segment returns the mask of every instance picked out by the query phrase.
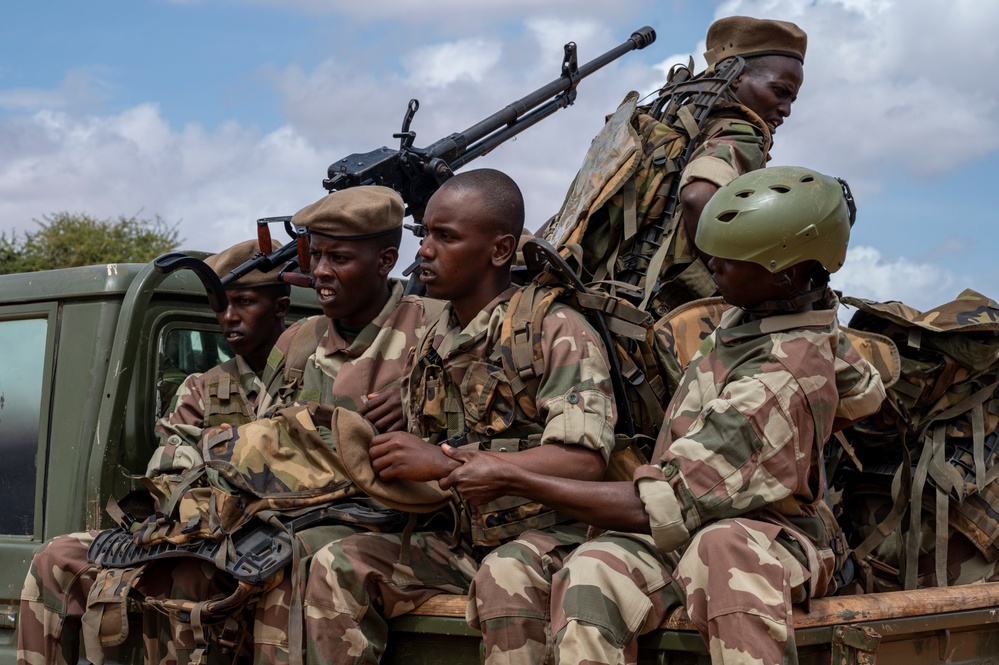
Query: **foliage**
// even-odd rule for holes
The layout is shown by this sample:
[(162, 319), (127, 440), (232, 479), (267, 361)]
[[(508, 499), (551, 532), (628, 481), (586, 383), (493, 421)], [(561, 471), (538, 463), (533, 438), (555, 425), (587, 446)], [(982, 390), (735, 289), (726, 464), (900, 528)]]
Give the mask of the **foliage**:
[(175, 249), (179, 242), (177, 226), (168, 224), (157, 215), (153, 220), (121, 216), (116, 219), (98, 219), (82, 213), (61, 212), (44, 216), (42, 221), (34, 220), (40, 228), (34, 232), (27, 232), (21, 240), (14, 234), (0, 233), (0, 274), (34, 271), (77, 266), (125, 262), (147, 262), (161, 254)]

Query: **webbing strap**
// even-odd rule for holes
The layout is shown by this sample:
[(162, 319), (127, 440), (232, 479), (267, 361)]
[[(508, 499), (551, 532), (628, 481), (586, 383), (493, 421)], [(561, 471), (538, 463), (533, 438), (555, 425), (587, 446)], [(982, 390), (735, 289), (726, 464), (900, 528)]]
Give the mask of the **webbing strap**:
[(918, 563), (921, 526), (922, 522), (922, 497), (928, 472), (930, 461), (933, 455), (933, 436), (925, 436), (923, 446), (912, 481), (909, 505), (910, 520), (908, 536), (905, 541), (904, 589), (915, 589), (918, 575)]
[(677, 119), (683, 127), (686, 134), (692, 139), (698, 135), (700, 130), (697, 121), (690, 110), (689, 106), (686, 105), (679, 108), (677, 114)]
[(637, 211), (637, 189), (636, 178), (633, 176), (626, 180), (622, 190), (623, 200), (623, 236), (621, 244), (626, 243), (636, 236), (638, 230)]

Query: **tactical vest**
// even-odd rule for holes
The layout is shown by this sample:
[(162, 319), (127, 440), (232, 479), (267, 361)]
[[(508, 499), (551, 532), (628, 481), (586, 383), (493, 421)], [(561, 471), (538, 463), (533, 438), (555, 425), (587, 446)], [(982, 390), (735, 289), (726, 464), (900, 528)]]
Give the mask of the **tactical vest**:
[[(516, 393), (505, 370), (501, 347), (497, 345), (488, 356), (471, 364), (461, 386), (456, 385), (437, 350), (432, 345), (440, 319), (427, 330), (422, 347), (415, 351), (416, 359), (410, 374), (408, 412), (415, 417), (419, 434), (435, 445), (447, 443), (456, 447), (499, 452), (515, 452), (539, 446), (544, 428), (543, 424), (518, 414), (537, 414), (534, 394)], [(530, 529), (546, 528), (564, 520), (559, 514), (539, 503), (516, 497), (502, 497), (487, 504), (475, 507), (463, 501), (458, 502), (462, 533), (469, 534), (473, 546), (494, 547)]]
[(206, 371), (201, 378), (205, 393), (204, 416), (204, 428), (217, 427), (225, 423), (235, 426), (252, 421), (255, 415), (255, 406), (249, 402), (241, 384), (237, 359), (233, 358)]

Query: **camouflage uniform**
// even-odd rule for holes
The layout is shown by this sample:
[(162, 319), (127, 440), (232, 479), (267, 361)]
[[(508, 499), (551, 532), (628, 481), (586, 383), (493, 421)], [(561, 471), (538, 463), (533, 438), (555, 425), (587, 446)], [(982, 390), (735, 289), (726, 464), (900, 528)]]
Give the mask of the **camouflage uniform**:
[[(753, 111), (735, 101), (730, 92), (723, 100), (718, 101), (698, 138), (699, 142), (686, 166), (680, 174), (680, 190), (692, 181), (700, 180), (712, 183), (720, 188), (742, 174), (765, 167), (773, 143), (769, 128)], [(672, 241), (659, 272), (663, 275), (664, 291), (658, 298), (671, 309), (692, 300), (715, 295), (716, 289), (707, 268), (698, 256), (694, 244), (687, 231), (683, 217), (683, 207), (678, 205), (674, 216)], [(655, 307), (660, 315), (666, 312), (666, 307)]]
[[(524, 396), (515, 396), (501, 367), (499, 338), (513, 288), (496, 297), (463, 331), (448, 307), (420, 348), (439, 359), (438, 370), (430, 370), (416, 357), (409, 378), (403, 385), (409, 431), (431, 441), (463, 431), (472, 445), (498, 451), (548, 443), (579, 445), (600, 452), (606, 461), (613, 446), (614, 403), (606, 353), (594, 331), (576, 311), (558, 304), (545, 319), (539, 345), (546, 366), (533, 404), (524, 403)], [(417, 532), (410, 538), (393, 534), (360, 534), (342, 540), (316, 554), (305, 595), (307, 663), (375, 663), (386, 648), (388, 619), (410, 611), (440, 592), (465, 593), (487, 549), (473, 544), (497, 536), (507, 541), (534, 524), (534, 517), (545, 520), (542, 532), (553, 539), (578, 544), (586, 532), (538, 505), (509, 497), (474, 510), (464, 520), (464, 537), (459, 545), (447, 532)], [(534, 611), (532, 599), (524, 596), (511, 611), (514, 616)], [(538, 407), (533, 419), (524, 410)]]
[[(97, 531), (61, 535), (46, 543), (33, 557), (21, 596), (18, 632), (18, 662), (34, 665), (73, 662), (73, 637), (64, 633), (64, 626), (77, 627), (86, 608), (87, 597), (97, 572), (87, 561), (87, 550)], [(239, 355), (203, 374), (190, 375), (178, 391), (169, 412), (156, 423), (155, 430), (160, 445), (149, 464), (147, 474), (151, 476), (169, 472), (181, 472), (201, 462), (198, 444), (202, 429), (207, 426), (221, 424), (230, 416), (242, 423), (251, 418), (260, 406), (263, 382)]]
[[(437, 317), (444, 305), (439, 301), (409, 296), (403, 297), (404, 283), (398, 280), (390, 280), (392, 291), (390, 298), (377, 317), (351, 341), (346, 341), (333, 325), (322, 338), (316, 351), (307, 361), (300, 389), (293, 395), (293, 399), (307, 399), (356, 410), (367, 401), (369, 395), (396, 387), (410, 353), (424, 332), (427, 318)], [(289, 620), (291, 616), (292, 584), (287, 575), (279, 585), (262, 596), (255, 613), (253, 634), (254, 664), (285, 663), (289, 661)], [(344, 525), (326, 525), (296, 533), (299, 543), (303, 579), (307, 576), (314, 553), (323, 546), (362, 529)], [(296, 326), (291, 326), (276, 344), (282, 347), (295, 334)]]
[(885, 393), (880, 377), (839, 332), (834, 302), (831, 308), (743, 322), (741, 309), (730, 309), (690, 363), (656, 445), (657, 464), (639, 467), (633, 479), (650, 519), (651, 535), (609, 532), (578, 548), (552, 580), (552, 626), (558, 663), (634, 663), (637, 659), (637, 636), (658, 626), (670, 607), (682, 603), (703, 636), (715, 663), (796, 663), (790, 605), (832, 592), (835, 565), (820, 469), (823, 443), (831, 435), (834, 418), (853, 421), (877, 411)]

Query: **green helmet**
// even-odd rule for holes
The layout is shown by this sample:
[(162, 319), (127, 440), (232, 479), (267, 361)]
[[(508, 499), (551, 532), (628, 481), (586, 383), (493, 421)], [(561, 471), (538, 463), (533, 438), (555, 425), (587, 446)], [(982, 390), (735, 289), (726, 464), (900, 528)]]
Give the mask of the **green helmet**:
[(817, 260), (830, 273), (838, 270), (844, 262), (851, 228), (855, 217), (855, 207), (847, 184), (843, 181), (803, 167), (777, 166), (743, 174), (718, 190), (704, 207), (697, 228), (695, 244), (704, 253), (721, 258), (754, 262), (775, 273), (806, 260)]

